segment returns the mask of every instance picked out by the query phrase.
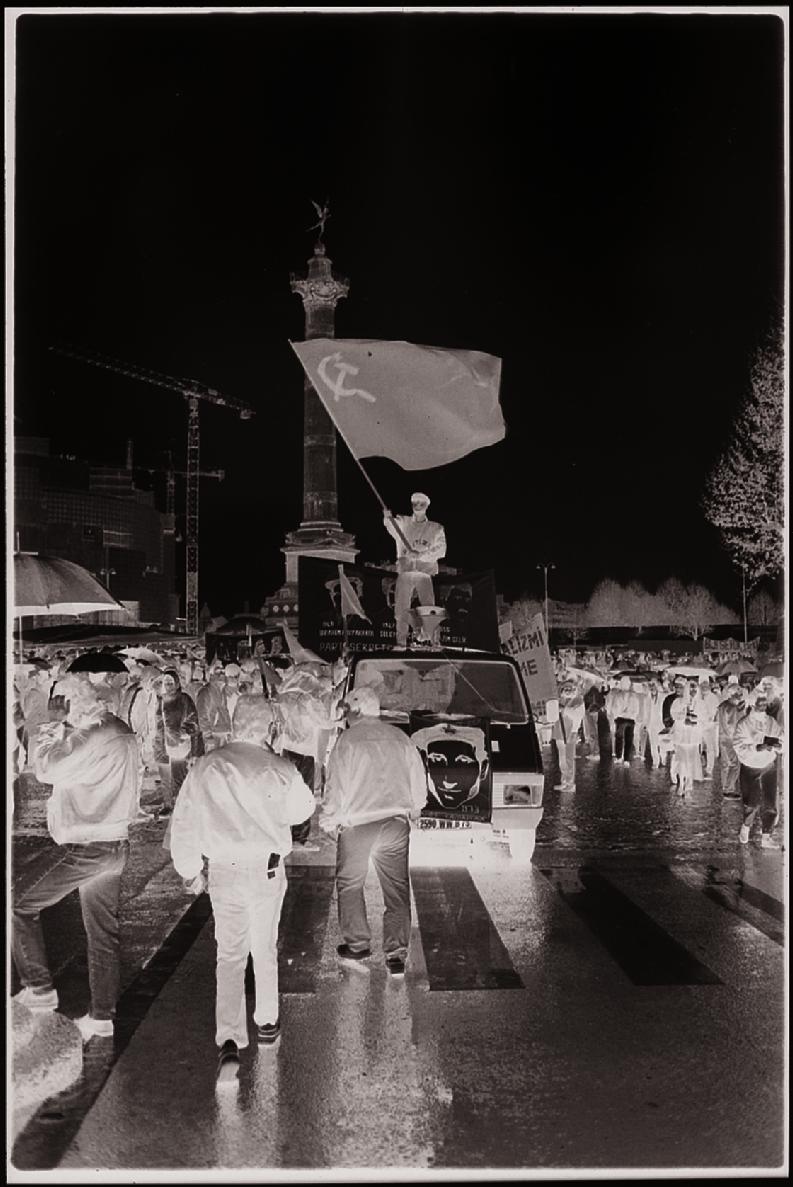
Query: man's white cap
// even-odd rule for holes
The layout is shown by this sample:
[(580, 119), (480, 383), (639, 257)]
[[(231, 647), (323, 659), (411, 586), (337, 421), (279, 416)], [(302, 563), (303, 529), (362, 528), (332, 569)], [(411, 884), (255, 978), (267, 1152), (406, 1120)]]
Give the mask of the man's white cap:
[(430, 500), (429, 496), (422, 492), (414, 492), (411, 496), (411, 503), (422, 499), (428, 506), (431, 500)]
[(273, 722), (273, 710), (269, 702), (259, 695), (240, 696), (235, 708), (232, 721), (232, 732), (235, 741), (246, 741), (261, 745), (269, 739), (269, 732)]
[(349, 709), (357, 712), (364, 716), (378, 717), (380, 713), (380, 700), (375, 690), (367, 685), (355, 689), (344, 698)]

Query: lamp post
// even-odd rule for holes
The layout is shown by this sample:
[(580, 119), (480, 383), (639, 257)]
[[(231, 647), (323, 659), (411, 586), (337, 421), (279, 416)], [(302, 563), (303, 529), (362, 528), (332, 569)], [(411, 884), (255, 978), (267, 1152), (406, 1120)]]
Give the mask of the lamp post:
[(746, 578), (746, 564), (741, 564), (742, 582), (742, 596), (743, 614), (744, 636), (744, 643), (748, 645), (748, 628)]
[(536, 565), (537, 570), (542, 569), (544, 574), (544, 611), (546, 635), (548, 640), (550, 646), (549, 606), (548, 597), (548, 569), (555, 569), (555, 564), (552, 562), (544, 562)]

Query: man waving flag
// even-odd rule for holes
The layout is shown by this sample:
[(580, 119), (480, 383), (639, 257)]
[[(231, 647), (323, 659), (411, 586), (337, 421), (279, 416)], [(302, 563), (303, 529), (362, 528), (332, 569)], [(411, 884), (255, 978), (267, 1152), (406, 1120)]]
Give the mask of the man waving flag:
[(501, 359), (481, 352), (416, 345), (410, 342), (319, 338), (291, 344), (334, 423), (355, 457), (386, 456), (406, 470), (424, 470), (448, 464), (479, 448), (494, 444), (505, 437), (505, 426), (499, 402)]

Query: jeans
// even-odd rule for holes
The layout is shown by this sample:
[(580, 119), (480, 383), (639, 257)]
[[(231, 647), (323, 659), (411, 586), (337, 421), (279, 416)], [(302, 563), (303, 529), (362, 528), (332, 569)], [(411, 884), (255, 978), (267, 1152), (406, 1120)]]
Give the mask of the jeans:
[[(314, 791), (315, 769), (315, 760), (313, 756), (287, 750), (283, 750), (282, 756), (292, 762), (309, 788)], [(312, 817), (310, 816), (306, 821), (291, 825), (291, 836), (294, 844), (304, 844), (308, 841), (311, 829)]]
[(740, 764), (731, 739), (721, 736), (719, 746), (719, 762), (722, 794), (734, 794), (737, 784)]
[(92, 1016), (96, 1019), (113, 1019), (120, 990), (120, 956), (118, 906), (121, 877), (129, 855), (129, 842), (125, 840), (58, 845), (58, 859), (53, 866), (50, 852), (42, 856), (48, 863), (41, 876), (16, 897), (13, 906), (12, 954), (21, 982), (37, 991), (50, 991), (53, 987), (46, 952), (40, 916), (41, 911), (59, 902), (76, 888), (79, 892), (82, 915), (86, 932)]
[(254, 1019), (257, 1025), (277, 1022), (279, 1015), (278, 977), (278, 929), (287, 883), (283, 860), (269, 878), (266, 855), (261, 862), (250, 864), (218, 864), (210, 860), (208, 886), (214, 917), (217, 952), (216, 981), (216, 1042), (219, 1047), (230, 1038), (240, 1048), (248, 1046), (245, 992), (245, 973), (248, 955), (252, 955), (256, 992)]
[(585, 739), (588, 746), (589, 753), (593, 755), (600, 755), (601, 746), (600, 741), (600, 723), (601, 715), (600, 710), (587, 710), (584, 715), (584, 725)]
[(161, 781), (161, 791), (165, 806), (173, 808), (175, 801), (188, 773), (187, 759), (171, 759), (164, 762), (158, 762), (158, 771)]
[(628, 761), (633, 757), (633, 747), (635, 723), (633, 719), (618, 717), (615, 722), (614, 739), (614, 754), (617, 759), (624, 757)]
[(760, 813), (762, 832), (770, 836), (778, 820), (778, 783), (777, 760), (771, 766), (763, 770), (759, 770), (740, 764), (739, 782), (743, 803), (743, 824), (751, 828), (758, 814)]
[(711, 723), (703, 727), (703, 748), (705, 752), (705, 774), (712, 774), (714, 769), (717, 755), (719, 751), (718, 740), (718, 723)]
[(420, 605), (434, 605), (434, 590), (432, 576), (423, 573), (415, 572), (413, 573), (400, 573), (397, 578), (395, 596), (396, 640), (398, 646), (405, 646), (407, 642), (408, 627), (411, 620), (411, 604), (414, 591), (418, 594)]
[(371, 935), (365, 906), (364, 889), (370, 856), (380, 883), (385, 903), (383, 919), (383, 947), (386, 957), (397, 956), (406, 959), (410, 935), (411, 915), (408, 865), (410, 826), (406, 818), (395, 816), (369, 823), (342, 828), (338, 838), (336, 873), (339, 925), (343, 939), (352, 950), (363, 950), (370, 946)]
[(565, 741), (556, 739), (557, 752), (562, 788), (564, 790), (575, 790), (577, 732)]

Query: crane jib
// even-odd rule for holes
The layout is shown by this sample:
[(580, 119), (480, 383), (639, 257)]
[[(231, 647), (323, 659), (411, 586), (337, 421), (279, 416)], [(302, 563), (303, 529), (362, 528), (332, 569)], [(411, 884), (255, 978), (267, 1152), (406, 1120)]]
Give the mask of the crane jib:
[[(178, 392), (188, 401), (187, 459), (186, 480), (186, 557), (185, 612), (187, 635), (196, 635), (198, 630), (198, 478), (203, 477), (224, 477), (224, 471), (202, 473), (199, 468), (200, 444), (199, 415), (199, 399), (231, 408), (239, 413), (241, 419), (251, 419), (255, 414), (255, 410), (240, 400), (225, 396), (217, 390), (194, 381), (171, 376), (96, 353), (82, 352), (67, 347), (49, 346), (51, 351), (80, 360), (94, 366), (122, 374), (149, 384)], [(171, 469), (167, 471), (171, 485), (175, 471)]]

